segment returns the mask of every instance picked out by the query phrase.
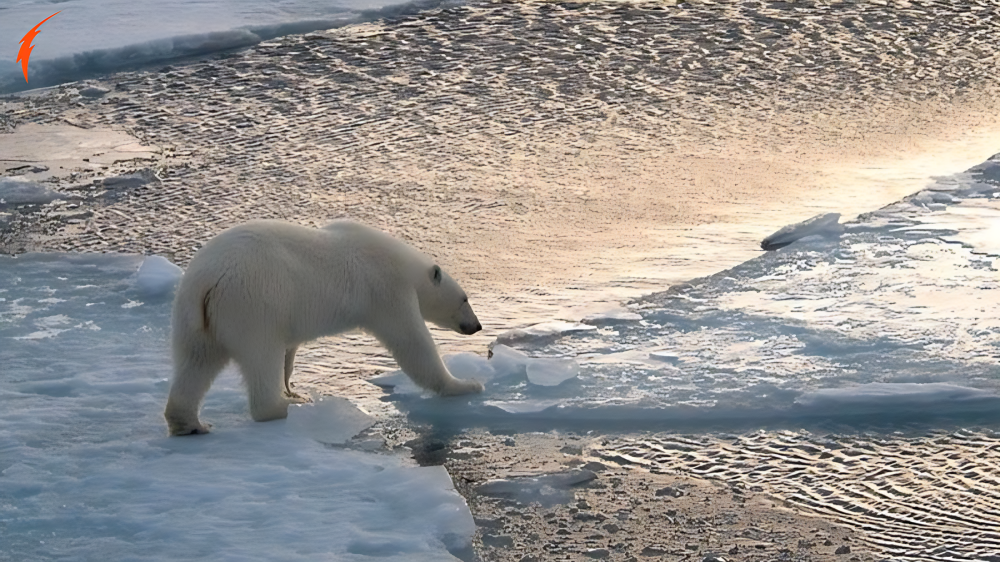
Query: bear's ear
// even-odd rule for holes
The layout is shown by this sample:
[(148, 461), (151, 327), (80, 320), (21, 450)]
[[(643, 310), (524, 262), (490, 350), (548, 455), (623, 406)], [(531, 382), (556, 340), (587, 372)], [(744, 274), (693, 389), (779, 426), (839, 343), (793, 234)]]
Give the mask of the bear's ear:
[(430, 273), (434, 285), (437, 286), (441, 284), (442, 278), (442, 270), (438, 265), (434, 265), (431, 269)]

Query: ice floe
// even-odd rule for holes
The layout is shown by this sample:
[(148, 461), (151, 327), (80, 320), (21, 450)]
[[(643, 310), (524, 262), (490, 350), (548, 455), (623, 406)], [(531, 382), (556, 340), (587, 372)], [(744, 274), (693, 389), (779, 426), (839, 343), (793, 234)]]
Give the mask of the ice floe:
[[(233, 370), (224, 371), (210, 391), (205, 407), (205, 418), (218, 423), (213, 433), (199, 437), (168, 438), (162, 414), (170, 373), (168, 342), (170, 299), (146, 301), (140, 306), (122, 306), (143, 301), (135, 274), (142, 256), (25, 254), (16, 258), (0, 257), (0, 518), (3, 528), (0, 558), (14, 560), (252, 560), (439, 561), (471, 558), (472, 516), (443, 467), (419, 467), (402, 455), (359, 451), (349, 439), (372, 420), (343, 399), (323, 399), (291, 409), (289, 419), (259, 424), (250, 420), (241, 384)], [(30, 337), (47, 329), (45, 337)]]

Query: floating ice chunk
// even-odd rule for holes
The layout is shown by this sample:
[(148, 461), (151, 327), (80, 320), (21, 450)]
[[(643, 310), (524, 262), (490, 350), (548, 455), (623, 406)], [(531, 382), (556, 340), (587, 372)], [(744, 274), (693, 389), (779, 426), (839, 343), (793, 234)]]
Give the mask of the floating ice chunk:
[(444, 361), (449, 370), (455, 377), (465, 379), (474, 379), (484, 383), (494, 378), (495, 372), (493, 365), (487, 359), (477, 354), (466, 352), (456, 354), (447, 356)]
[(626, 310), (618, 309), (590, 315), (580, 320), (584, 324), (598, 326), (622, 324), (628, 322), (635, 322), (640, 321), (644, 318), (640, 314)]
[(674, 365), (680, 362), (680, 357), (675, 354), (663, 351), (649, 352), (649, 358), (654, 360), (661, 361)]
[[(462, 379), (475, 379), (486, 385), (496, 377), (495, 370), (487, 359), (472, 353), (465, 352), (447, 356), (443, 358), (444, 363), (453, 376)], [(401, 370), (391, 372), (368, 379), (369, 382), (385, 389), (390, 390), (395, 394), (419, 394), (426, 391), (417, 385)]]
[(397, 370), (368, 379), (368, 382), (396, 394), (419, 394), (425, 391), (418, 386), (401, 370)]
[(156, 179), (153, 170), (146, 168), (130, 174), (106, 178), (102, 181), (103, 186), (110, 190), (121, 190), (137, 188), (147, 184)]
[(83, 89), (79, 91), (80, 95), (87, 98), (94, 99), (102, 97), (110, 91), (109, 89), (94, 86), (90, 86)]
[(541, 412), (553, 406), (556, 406), (565, 403), (564, 399), (526, 399), (528, 400), (510, 401), (485, 401), (484, 405), (496, 407), (510, 414), (519, 414), (536, 413)]
[[(556, 386), (579, 375), (580, 366), (574, 359), (550, 358), (533, 358), (502, 344), (495, 344), (491, 350), (489, 359), (470, 353), (462, 353), (445, 356), (443, 361), (453, 375), (461, 379), (475, 379), (487, 386), (487, 393), (490, 387), (507, 386), (520, 383), (525, 380), (536, 386)], [(398, 370), (368, 379), (369, 382), (399, 395), (425, 393), (403, 371)]]
[(314, 402), (310, 404), (293, 405), (288, 411), (286, 426), (293, 433), (305, 435), (322, 443), (331, 444), (343, 444), (372, 425), (375, 420), (346, 399), (337, 397), (314, 398)]
[(551, 321), (533, 325), (525, 328), (511, 330), (502, 334), (497, 338), (497, 342), (502, 343), (507, 343), (522, 340), (552, 338), (575, 332), (583, 332), (597, 330), (595, 326), (579, 323), (560, 321)]
[(136, 280), (136, 287), (142, 295), (148, 298), (167, 296), (171, 293), (183, 274), (183, 270), (163, 257), (152, 255), (144, 259), (138, 270)]
[(579, 373), (580, 368), (578, 363), (574, 360), (570, 359), (544, 358), (530, 359), (526, 367), (526, 374), (529, 381), (533, 384), (541, 386), (556, 386), (568, 380), (576, 377)]
[(526, 368), (528, 363), (532, 360), (529, 356), (510, 347), (502, 344), (495, 344), (490, 351), (489, 361), (498, 377), (521, 376), (526, 376)]
[(963, 407), (975, 402), (987, 402), (994, 405), (1000, 398), (993, 394), (982, 390), (945, 383), (869, 383), (847, 388), (823, 389), (803, 394), (795, 400), (796, 404), (812, 408), (836, 410), (842, 414), (845, 410), (880, 411), (921, 410), (928, 408), (938, 411), (948, 410), (948, 405)]
[(48, 203), (60, 197), (60, 194), (39, 183), (21, 179), (9, 178), (0, 178), (0, 206), (13, 206), (29, 204), (39, 205)]
[(489, 496), (509, 498), (523, 504), (538, 503), (545, 507), (570, 502), (573, 498), (572, 487), (592, 480), (598, 476), (592, 471), (581, 468), (568, 471), (532, 477), (520, 477), (487, 481), (477, 489), (478, 493)]
[(839, 236), (843, 231), (844, 227), (838, 223), (840, 217), (840, 213), (827, 213), (829, 214), (818, 215), (802, 222), (786, 226), (764, 239), (761, 243), (761, 248), (767, 251), (776, 250), (808, 236), (817, 236), (830, 237)]

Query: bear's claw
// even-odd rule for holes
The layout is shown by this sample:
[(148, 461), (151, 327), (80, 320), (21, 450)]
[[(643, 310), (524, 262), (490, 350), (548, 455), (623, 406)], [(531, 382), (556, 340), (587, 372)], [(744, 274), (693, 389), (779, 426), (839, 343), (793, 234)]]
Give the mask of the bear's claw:
[(305, 397), (295, 392), (285, 391), (285, 398), (291, 403), (296, 403), (300, 404), (305, 403), (311, 403), (312, 401), (309, 397)]

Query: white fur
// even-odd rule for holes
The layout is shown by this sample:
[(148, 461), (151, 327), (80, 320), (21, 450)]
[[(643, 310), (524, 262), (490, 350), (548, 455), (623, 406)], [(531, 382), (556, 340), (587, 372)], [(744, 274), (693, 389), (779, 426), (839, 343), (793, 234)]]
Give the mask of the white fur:
[(478, 381), (455, 379), (443, 364), (424, 320), (469, 335), (481, 328), (463, 290), (426, 255), (383, 232), (349, 221), (337, 221), (320, 230), (273, 220), (252, 221), (220, 233), (195, 254), (178, 288), (173, 310), (172, 340), (175, 371), (165, 414), (171, 435), (206, 433), (209, 428), (197, 418), (204, 397), (218, 373), (232, 358), (239, 366), (247, 387), (251, 416), (259, 422), (286, 417), (288, 404), (301, 400), (288, 386), (297, 345), (314, 339), (358, 328), (371, 333), (388, 348), (403, 371), (419, 386), (448, 396), (483, 391)]

